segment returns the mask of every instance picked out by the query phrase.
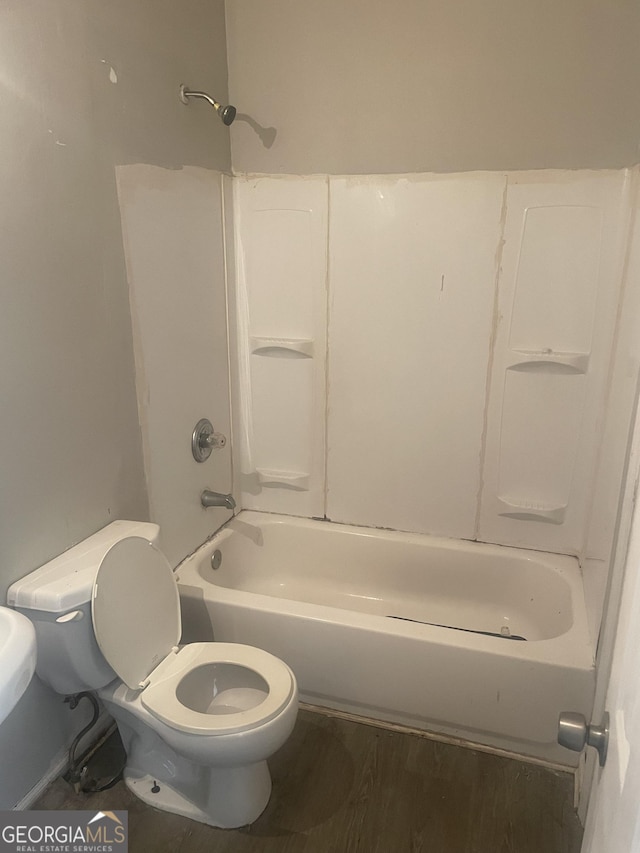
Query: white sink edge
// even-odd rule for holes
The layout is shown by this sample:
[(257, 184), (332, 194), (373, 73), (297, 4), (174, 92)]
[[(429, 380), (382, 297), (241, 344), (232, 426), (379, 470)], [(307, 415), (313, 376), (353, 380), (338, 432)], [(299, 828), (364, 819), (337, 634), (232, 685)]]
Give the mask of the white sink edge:
[(34, 626), (27, 617), (10, 608), (0, 606), (0, 724), (9, 715), (26, 690), (34, 674), (36, 665), (36, 636)]

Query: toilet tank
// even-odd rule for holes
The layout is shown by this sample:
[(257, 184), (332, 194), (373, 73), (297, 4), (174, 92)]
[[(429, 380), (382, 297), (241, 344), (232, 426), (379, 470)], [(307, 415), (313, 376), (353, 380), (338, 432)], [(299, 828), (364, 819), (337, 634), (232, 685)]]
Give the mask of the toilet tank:
[(103, 687), (117, 676), (104, 659), (95, 638), (91, 610), (92, 592), (97, 572), (105, 555), (115, 543), (130, 536), (139, 536), (157, 545), (159, 534), (159, 526), (151, 523), (120, 520), (112, 523), (10, 586), (7, 596), (7, 603), (28, 617), (35, 626), (38, 652), (36, 670), (38, 676), (56, 692), (64, 695)]

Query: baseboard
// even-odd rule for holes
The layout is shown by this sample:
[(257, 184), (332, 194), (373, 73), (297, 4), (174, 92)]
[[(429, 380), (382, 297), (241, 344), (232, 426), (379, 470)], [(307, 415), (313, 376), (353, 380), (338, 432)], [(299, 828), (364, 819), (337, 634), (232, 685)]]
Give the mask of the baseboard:
[(491, 746), (462, 738), (416, 728), (398, 723), (375, 719), (336, 709), (312, 704), (305, 702), (299, 702), (299, 708), (315, 713), (346, 720), (361, 724), (412, 735), (506, 758), (529, 764), (540, 766), (553, 771), (575, 775), (576, 769), (573, 767)]
[(68, 764), (68, 749), (66, 748), (58, 753), (46, 774), (35, 785), (13, 808), (13, 810), (29, 810), (33, 804), (37, 801), (47, 788), (51, 784), (66, 771)]

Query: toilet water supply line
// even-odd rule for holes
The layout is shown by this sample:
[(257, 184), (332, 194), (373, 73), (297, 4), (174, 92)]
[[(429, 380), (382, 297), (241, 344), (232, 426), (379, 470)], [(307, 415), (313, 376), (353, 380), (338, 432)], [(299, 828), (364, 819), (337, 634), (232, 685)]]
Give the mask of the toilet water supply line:
[[(88, 777), (87, 773), (88, 769), (87, 762), (105, 738), (93, 745), (80, 759), (76, 759), (76, 750), (83, 737), (91, 731), (98, 721), (100, 714), (100, 707), (94, 694), (88, 691), (84, 691), (65, 697), (64, 702), (69, 704), (70, 710), (75, 710), (83, 698), (88, 699), (93, 709), (92, 719), (75, 737), (69, 749), (69, 766), (63, 778), (72, 785), (77, 793), (91, 793), (103, 791), (113, 786), (121, 779), (124, 766), (124, 762), (115, 775), (109, 778), (104, 784), (97, 786), (95, 780)], [(111, 725), (104, 737), (108, 736), (115, 727)]]

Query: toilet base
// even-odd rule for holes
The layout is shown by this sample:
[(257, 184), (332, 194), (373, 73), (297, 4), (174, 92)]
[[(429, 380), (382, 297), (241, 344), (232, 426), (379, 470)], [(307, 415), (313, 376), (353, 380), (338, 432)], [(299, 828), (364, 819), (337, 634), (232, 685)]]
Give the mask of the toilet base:
[(126, 767), (123, 776), (125, 783), (131, 792), (140, 799), (153, 807), (180, 815), (215, 827), (228, 829), (241, 827), (253, 823), (266, 808), (271, 794), (271, 777), (266, 761), (245, 767), (212, 769), (206, 768), (209, 786), (205, 802), (199, 807), (164, 780), (141, 774)]
[(153, 807), (174, 813), (218, 828), (235, 828), (251, 824), (265, 810), (271, 794), (271, 778), (266, 759), (238, 765), (216, 765), (197, 763), (174, 749), (153, 729), (128, 709), (115, 704), (104, 694), (102, 698), (115, 719), (127, 754), (127, 760), (123, 775), (127, 787), (139, 798)]

